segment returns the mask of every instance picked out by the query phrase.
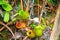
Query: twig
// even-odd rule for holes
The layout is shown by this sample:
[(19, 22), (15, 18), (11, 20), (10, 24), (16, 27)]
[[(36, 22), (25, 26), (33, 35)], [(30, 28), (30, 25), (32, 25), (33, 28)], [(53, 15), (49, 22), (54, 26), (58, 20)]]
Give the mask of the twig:
[(6, 27), (2, 27), (1, 29), (0, 27), (0, 33), (4, 28)]
[(27, 13), (29, 9), (29, 0), (28, 0), (28, 4), (26, 8)]
[[(0, 32), (6, 27), (2, 26), (4, 27), (0, 28)], [(8, 23), (5, 25), (9, 25), (12, 24), (12, 21)]]
[(14, 0), (15, 5), (16, 5), (16, 1), (18, 0)]
[(21, 8), (23, 11), (23, 0), (21, 0)]
[(39, 16), (39, 0), (38, 1), (38, 18)]
[(40, 19), (39, 8), (39, 0), (38, 1), (38, 15), (40, 21)]
[(10, 28), (2, 22), (0, 20), (0, 24), (4, 25), (11, 33), (13, 37), (14, 35), (14, 34)]
[(28, 36), (27, 36), (22, 40), (27, 40)]

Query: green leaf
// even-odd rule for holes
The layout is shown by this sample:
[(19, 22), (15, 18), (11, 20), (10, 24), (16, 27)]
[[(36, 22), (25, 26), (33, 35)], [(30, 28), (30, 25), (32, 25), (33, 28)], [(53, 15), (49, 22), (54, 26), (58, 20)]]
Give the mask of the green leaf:
[(47, 2), (53, 4), (55, 7), (58, 3), (58, 0), (47, 0)]
[(36, 26), (33, 22), (32, 24), (31, 22), (30, 27), (34, 29)]
[(3, 4), (2, 6), (4, 10), (9, 11), (13, 10), (12, 9), (12, 6), (9, 4)]
[(34, 31), (36, 36), (42, 36), (43, 34), (43, 30), (41, 29), (35, 28)]
[(52, 0), (47, 0), (47, 2), (52, 3), (54, 1)]
[(29, 15), (29, 13), (25, 11), (21, 10), (19, 12), (20, 19), (24, 20), (27, 19), (28, 19)]
[(9, 20), (9, 16), (10, 18), (9, 12), (6, 11), (4, 17), (4, 22), (8, 22)]
[(6, 3), (2, 0), (0, 0), (0, 5), (4, 4)]
[(35, 27), (35, 29), (39, 29), (44, 30), (46, 29), (46, 25), (40, 24), (39, 25)]

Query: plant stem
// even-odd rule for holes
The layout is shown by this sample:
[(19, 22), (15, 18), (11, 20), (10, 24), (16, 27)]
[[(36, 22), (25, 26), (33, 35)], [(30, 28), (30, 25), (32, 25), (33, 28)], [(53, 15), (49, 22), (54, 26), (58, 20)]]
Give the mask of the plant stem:
[(1, 29), (0, 27), (0, 33), (4, 28), (6, 27), (2, 27)]
[(23, 40), (25, 40), (29, 37), (27, 35)]
[(21, 8), (23, 11), (23, 0), (21, 0)]
[(2, 22), (0, 20), (0, 24), (4, 25), (11, 33), (13, 37), (14, 35), (14, 34), (10, 28)]
[[(4, 27), (0, 28), (0, 32), (6, 27), (2, 26)], [(9, 25), (12, 24), (12, 21), (8, 23), (5, 25)]]

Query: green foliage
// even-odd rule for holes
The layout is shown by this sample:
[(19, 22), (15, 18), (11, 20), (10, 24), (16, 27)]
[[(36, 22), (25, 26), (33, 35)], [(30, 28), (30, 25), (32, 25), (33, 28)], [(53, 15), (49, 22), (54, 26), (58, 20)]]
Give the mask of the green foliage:
[(5, 0), (0, 0), (0, 5), (2, 5), (2, 8), (7, 11), (11, 11), (12, 10), (12, 6)]
[(4, 22), (8, 22), (9, 20), (9, 11), (13, 10), (12, 9), (12, 7), (7, 1), (9, 0), (0, 0), (0, 4), (5, 11), (6, 11), (4, 17)]
[(30, 26), (31, 28), (35, 28), (37, 26), (33, 23), (31, 23)]
[(35, 31), (36, 36), (42, 36), (43, 32), (46, 28), (46, 25), (39, 24), (39, 25), (34, 28), (34, 33)]
[(4, 14), (4, 22), (8, 22), (9, 20), (9, 16), (10, 18), (9, 12), (6, 11)]
[(13, 10), (12, 9), (12, 6), (9, 4), (3, 4), (2, 6), (4, 10), (9, 11)]
[(51, 4), (56, 6), (58, 2), (57, 0), (47, 0), (48, 3), (52, 3)]
[(47, 0), (47, 2), (53, 4), (53, 0)]
[(29, 15), (29, 13), (25, 11), (21, 10), (19, 12), (20, 19), (23, 20), (28, 19)]
[(0, 5), (4, 4), (6, 3), (2, 0), (0, 0)]
[(46, 30), (44, 29), (46, 29), (46, 25), (40, 24), (39, 25), (35, 27), (38, 29)]
[(43, 32), (43, 30), (38, 28), (35, 28), (34, 31), (36, 36), (42, 36)]

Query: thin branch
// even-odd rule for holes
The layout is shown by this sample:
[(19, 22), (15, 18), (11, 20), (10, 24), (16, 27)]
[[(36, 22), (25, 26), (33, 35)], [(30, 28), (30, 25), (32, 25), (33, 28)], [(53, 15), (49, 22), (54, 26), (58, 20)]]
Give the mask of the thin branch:
[(23, 37), (23, 40), (27, 40), (28, 36), (27, 35), (24, 39)]
[(38, 18), (39, 16), (39, 0), (38, 1)]
[(14, 34), (10, 28), (2, 22), (0, 20), (0, 24), (4, 25), (11, 33), (14, 37)]
[(23, 11), (23, 0), (21, 0), (21, 8)]
[(6, 27), (2, 27), (1, 29), (0, 27), (0, 33), (4, 28)]
[[(2, 26), (4, 27), (0, 28), (0, 32), (6, 27)], [(12, 21), (6, 24), (7, 25), (11, 25), (12, 23)]]
[(14, 0), (15, 5), (16, 5), (16, 1), (18, 0)]

